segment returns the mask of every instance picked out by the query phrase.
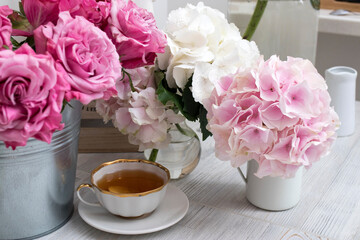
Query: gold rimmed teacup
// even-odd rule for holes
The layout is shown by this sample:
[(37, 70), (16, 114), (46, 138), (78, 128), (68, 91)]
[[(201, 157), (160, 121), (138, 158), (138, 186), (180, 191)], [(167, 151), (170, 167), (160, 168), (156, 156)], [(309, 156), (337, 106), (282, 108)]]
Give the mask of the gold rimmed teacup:
[[(166, 191), (167, 185), (170, 179), (170, 174), (168, 170), (160, 164), (145, 160), (139, 159), (120, 159), (109, 162), (103, 163), (93, 170), (91, 174), (91, 184), (81, 184), (77, 190), (77, 194), (80, 200), (84, 203), (91, 206), (102, 206), (112, 214), (124, 217), (137, 217), (149, 214), (157, 208), (164, 196)], [(88, 202), (81, 197), (80, 190), (86, 187), (93, 191), (100, 203), (92, 203)]]

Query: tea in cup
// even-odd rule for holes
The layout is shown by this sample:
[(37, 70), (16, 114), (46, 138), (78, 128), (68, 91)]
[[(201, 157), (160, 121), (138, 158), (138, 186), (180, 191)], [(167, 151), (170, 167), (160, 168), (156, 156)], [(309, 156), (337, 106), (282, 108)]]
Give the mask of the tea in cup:
[[(76, 191), (79, 198), (84, 204), (92, 206), (102, 206), (112, 214), (124, 217), (138, 217), (152, 213), (158, 206), (164, 197), (170, 177), (169, 170), (157, 163), (145, 160), (137, 159), (120, 159), (114, 161), (103, 163), (92, 171), (91, 176), (91, 184), (81, 184)], [(94, 192), (99, 203), (91, 203), (85, 200), (81, 197), (80, 190), (85, 187), (90, 189)]]

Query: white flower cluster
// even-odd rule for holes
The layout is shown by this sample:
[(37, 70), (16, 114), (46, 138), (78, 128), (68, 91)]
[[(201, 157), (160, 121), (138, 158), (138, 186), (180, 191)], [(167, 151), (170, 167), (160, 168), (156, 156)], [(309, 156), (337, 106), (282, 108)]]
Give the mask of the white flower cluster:
[(158, 54), (158, 62), (159, 68), (166, 71), (166, 79), (169, 86), (173, 88), (178, 87), (183, 89), (191, 76), (193, 77), (192, 90), (195, 100), (202, 103), (204, 99), (209, 97), (217, 82), (220, 78), (226, 75), (235, 73), (239, 67), (248, 68), (257, 65), (260, 56), (259, 51), (255, 43), (242, 39), (238, 29), (233, 23), (229, 24), (223, 13), (217, 10), (206, 6), (200, 1), (196, 6), (189, 4), (184, 8), (180, 8), (171, 12), (169, 15), (165, 31), (167, 35), (168, 44), (165, 54)]

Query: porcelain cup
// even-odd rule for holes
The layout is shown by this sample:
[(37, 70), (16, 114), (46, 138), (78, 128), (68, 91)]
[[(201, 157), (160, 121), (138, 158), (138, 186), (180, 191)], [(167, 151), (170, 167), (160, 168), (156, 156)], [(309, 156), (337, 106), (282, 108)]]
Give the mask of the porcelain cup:
[[(118, 216), (132, 218), (147, 215), (153, 212), (159, 205), (165, 195), (168, 183), (170, 179), (170, 174), (168, 170), (160, 164), (145, 160), (137, 159), (120, 159), (114, 161), (103, 163), (92, 171), (91, 176), (91, 184), (81, 184), (77, 189), (77, 195), (84, 204), (97, 207), (103, 207), (113, 214)], [(163, 185), (145, 192), (135, 193), (115, 193), (101, 189), (98, 185), (98, 181), (105, 175), (121, 171), (123, 170), (140, 170), (153, 173), (160, 177), (163, 181)], [(89, 188), (95, 195), (99, 203), (91, 203), (85, 200), (81, 195), (80, 190), (84, 188)]]

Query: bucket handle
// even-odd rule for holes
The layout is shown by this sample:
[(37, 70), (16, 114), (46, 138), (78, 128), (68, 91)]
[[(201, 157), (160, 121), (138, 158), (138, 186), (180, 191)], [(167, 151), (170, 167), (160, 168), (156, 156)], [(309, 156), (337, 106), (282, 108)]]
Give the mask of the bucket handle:
[(240, 168), (239, 166), (237, 169), (240, 175), (246, 184), (248, 181), (248, 180), (245, 176), (241, 169)]
[(86, 187), (87, 188), (88, 188), (96, 195), (92, 185), (88, 184), (82, 184), (78, 186), (77, 191), (77, 195), (80, 201), (87, 205), (97, 207), (101, 207), (101, 204), (99, 203), (91, 203), (83, 199), (80, 193), (80, 191), (81, 189)]

